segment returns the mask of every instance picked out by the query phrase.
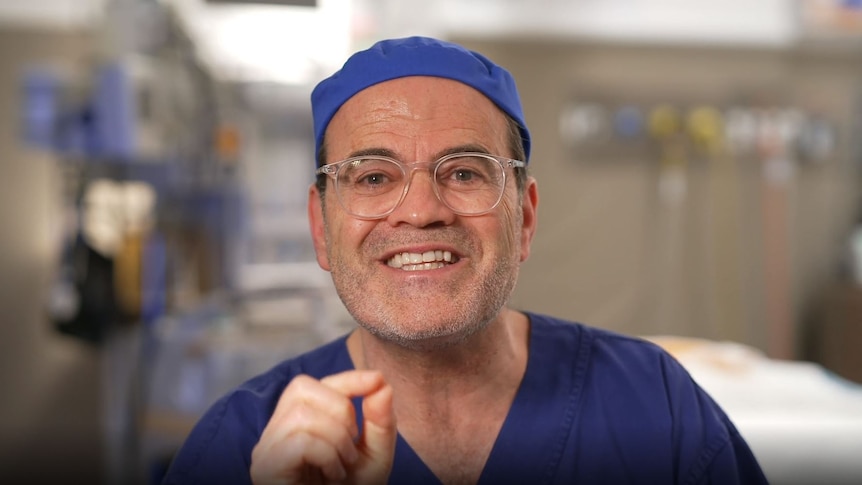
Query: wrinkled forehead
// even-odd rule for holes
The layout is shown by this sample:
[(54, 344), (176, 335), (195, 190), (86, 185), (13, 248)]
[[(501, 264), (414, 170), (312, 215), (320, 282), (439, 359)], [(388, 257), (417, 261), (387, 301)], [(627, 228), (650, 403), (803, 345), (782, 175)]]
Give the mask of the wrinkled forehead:
[(424, 158), (440, 153), (450, 152), (458, 147), (470, 147), (472, 151), (483, 151), (499, 154), (507, 149), (509, 124), (505, 113), (494, 103), (475, 88), (453, 80), (423, 76), (413, 76), (383, 82), (362, 90), (345, 102), (332, 118), (325, 135), (329, 161), (376, 149), (382, 154), (396, 154), (400, 157), (420, 156)]

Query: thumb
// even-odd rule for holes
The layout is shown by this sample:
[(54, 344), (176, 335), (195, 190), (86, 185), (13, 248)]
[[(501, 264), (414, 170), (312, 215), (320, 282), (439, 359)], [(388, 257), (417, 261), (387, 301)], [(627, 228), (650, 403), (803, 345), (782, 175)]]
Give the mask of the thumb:
[(362, 446), (364, 452), (370, 461), (383, 467), (380, 471), (388, 472), (393, 462), (396, 438), (397, 434), (395, 418), (393, 410), (393, 392), (391, 386), (383, 384), (380, 388), (364, 397), (362, 407), (364, 416)]

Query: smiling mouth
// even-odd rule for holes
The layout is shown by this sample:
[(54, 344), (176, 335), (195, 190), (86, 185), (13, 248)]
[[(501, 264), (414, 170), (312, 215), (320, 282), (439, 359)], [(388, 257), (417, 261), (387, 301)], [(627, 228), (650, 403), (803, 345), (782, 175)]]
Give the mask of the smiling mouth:
[(405, 271), (414, 271), (440, 269), (449, 264), (456, 262), (457, 258), (453, 256), (450, 251), (438, 250), (428, 251), (422, 253), (411, 253), (407, 252), (396, 254), (386, 262), (387, 266)]

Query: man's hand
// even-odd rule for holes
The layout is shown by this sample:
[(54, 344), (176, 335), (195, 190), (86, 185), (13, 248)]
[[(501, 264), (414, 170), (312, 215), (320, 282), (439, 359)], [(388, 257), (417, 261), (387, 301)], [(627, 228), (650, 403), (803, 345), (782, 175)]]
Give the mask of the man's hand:
[[(305, 484), (335, 482), (374, 485), (385, 483), (391, 470), (396, 438), (396, 429), (392, 403), (392, 390), (379, 372), (353, 370), (329, 376), (319, 381), (304, 375), (295, 377), (282, 394), (271, 418), (252, 453), (251, 476), (255, 485), (274, 484)], [(351, 397), (363, 396), (363, 435), (358, 435), (355, 412)]]

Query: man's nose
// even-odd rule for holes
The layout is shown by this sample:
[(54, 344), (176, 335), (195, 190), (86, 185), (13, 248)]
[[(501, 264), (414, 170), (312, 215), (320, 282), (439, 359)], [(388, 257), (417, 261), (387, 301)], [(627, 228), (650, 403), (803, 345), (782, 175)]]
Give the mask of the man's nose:
[(387, 218), (393, 226), (403, 223), (409, 224), (415, 227), (424, 227), (436, 224), (450, 225), (454, 220), (455, 216), (454, 212), (441, 201), (435, 193), (433, 175), (432, 171), (426, 168), (414, 168), (408, 175), (408, 190), (401, 203)]

